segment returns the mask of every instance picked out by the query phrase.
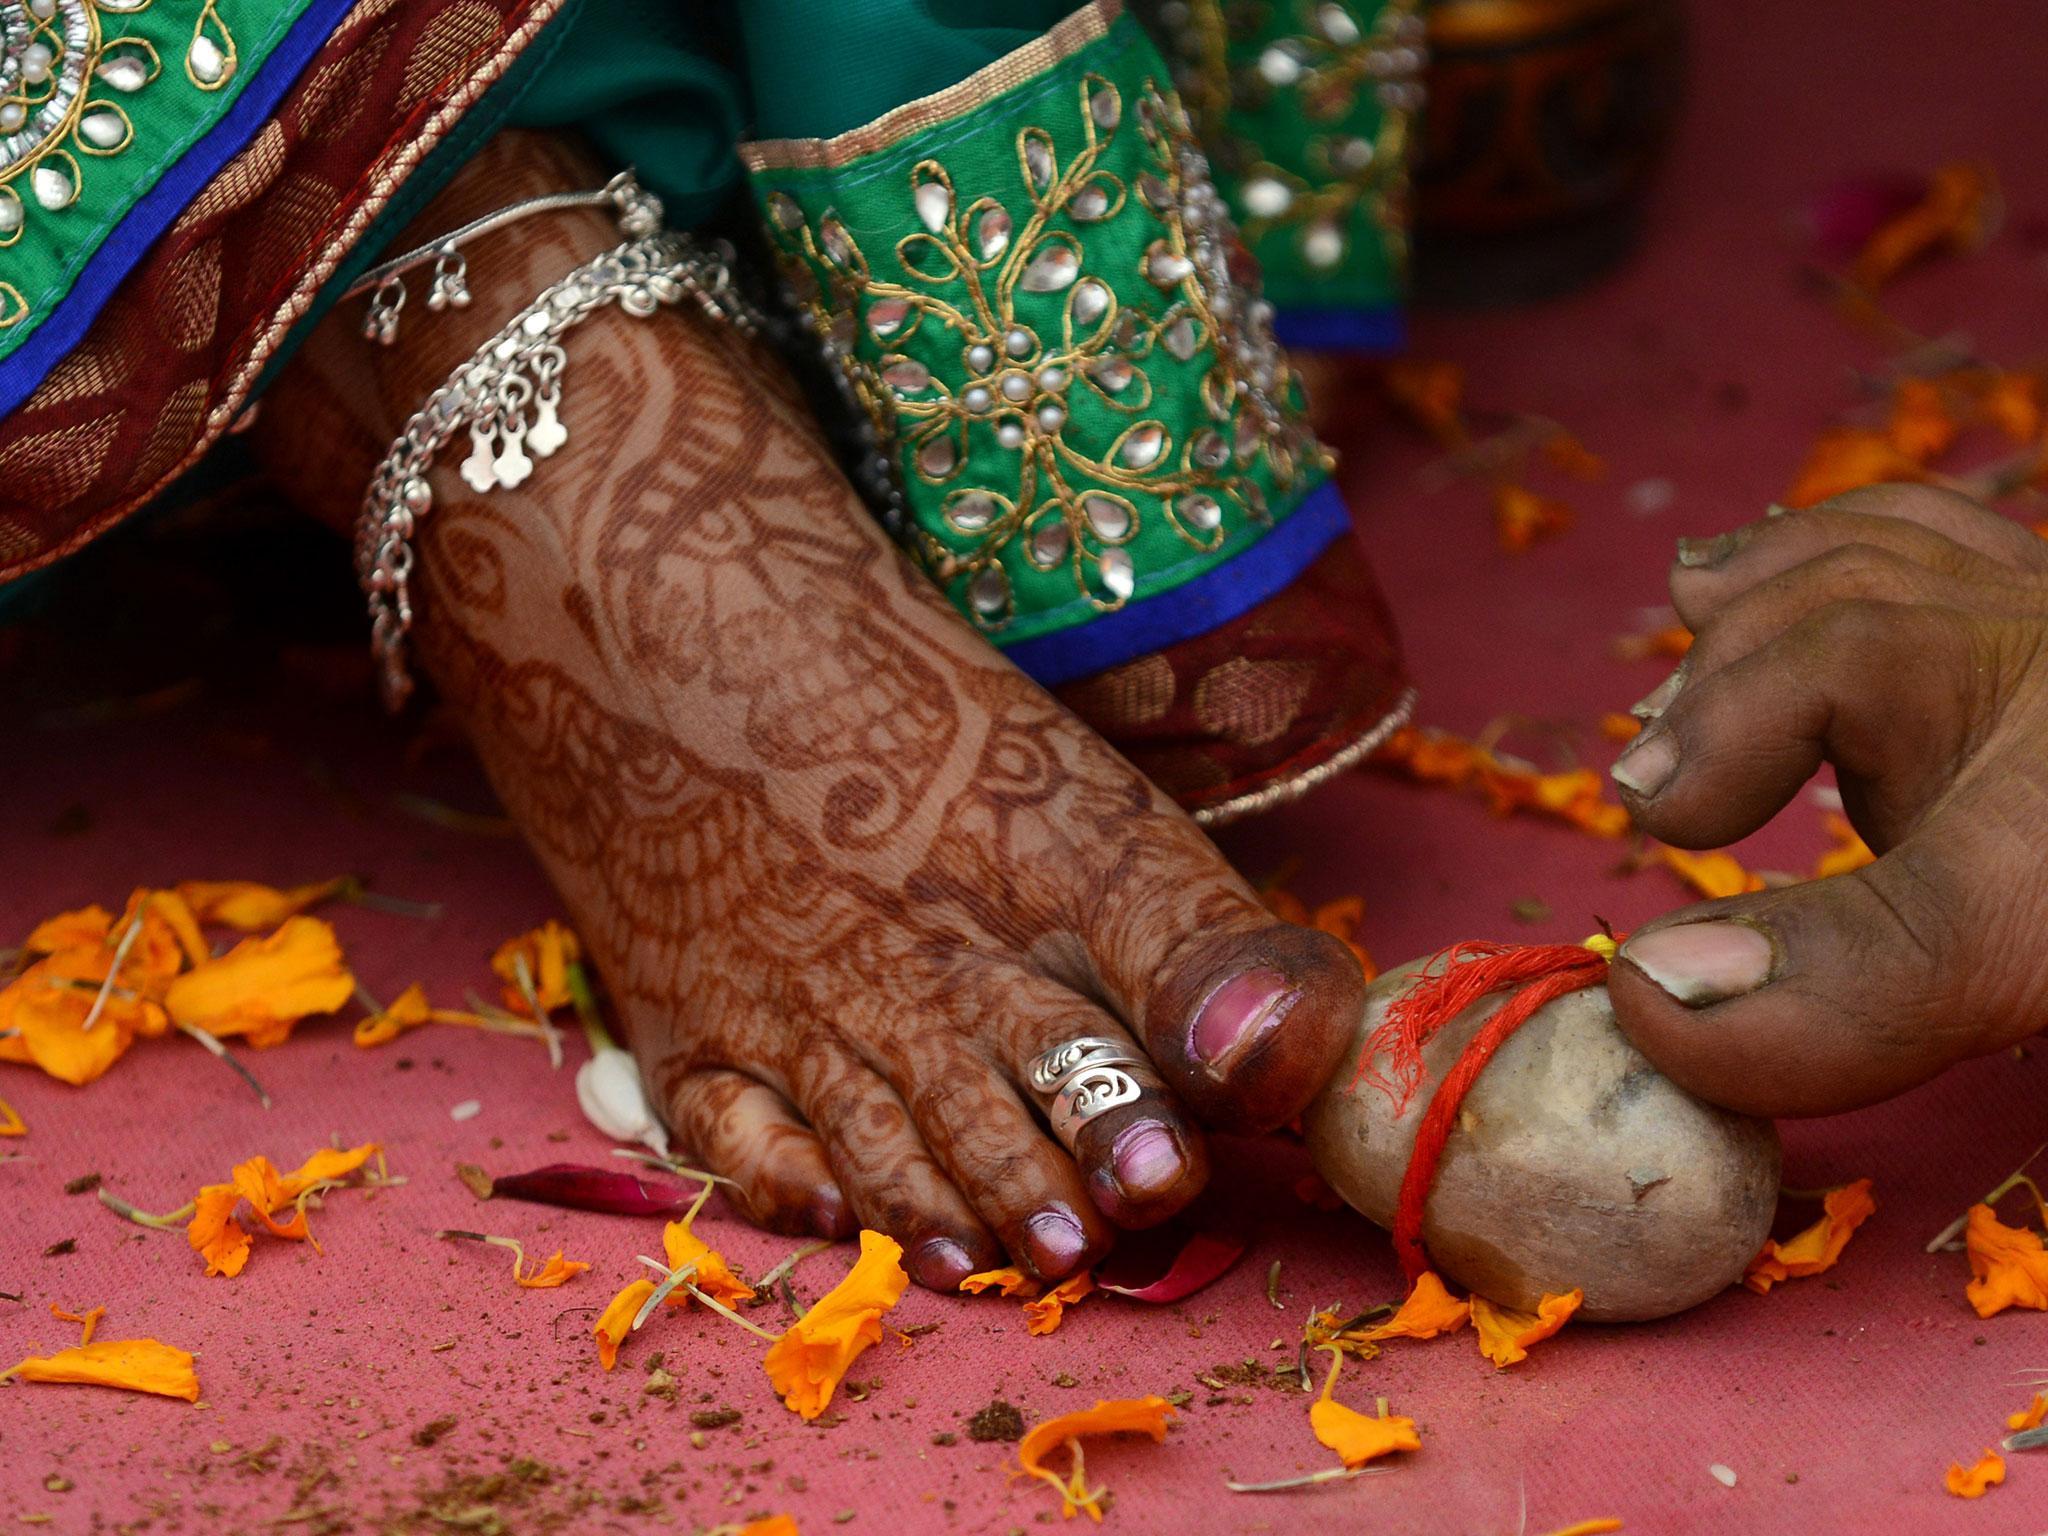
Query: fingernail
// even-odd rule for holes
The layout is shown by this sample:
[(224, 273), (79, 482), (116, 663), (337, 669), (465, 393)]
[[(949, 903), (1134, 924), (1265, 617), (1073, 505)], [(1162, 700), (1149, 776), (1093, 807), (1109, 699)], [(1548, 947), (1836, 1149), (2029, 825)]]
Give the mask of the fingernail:
[(1688, 568), (1709, 568), (1720, 564), (1734, 552), (1741, 542), (1739, 532), (1726, 532), (1708, 539), (1680, 538), (1677, 542), (1676, 558), (1679, 565)]
[(1217, 987), (1200, 1006), (1191, 1034), (1191, 1051), (1198, 1060), (1214, 1065), (1263, 1030), (1279, 1022), (1298, 995), (1289, 978), (1269, 969), (1257, 969), (1234, 976)]
[(939, 1237), (930, 1240), (920, 1246), (914, 1255), (911, 1267), (914, 1279), (924, 1287), (943, 1292), (956, 1292), (960, 1282), (974, 1272), (973, 1260), (961, 1245), (949, 1238)]
[(1765, 512), (1767, 518), (1778, 518), (1788, 515), (1793, 509), (1781, 504), (1774, 502), (1767, 505)]
[(1112, 1145), (1112, 1162), (1118, 1184), (1125, 1194), (1134, 1198), (1145, 1198), (1166, 1190), (1181, 1177), (1185, 1168), (1178, 1141), (1164, 1124), (1147, 1121), (1127, 1128)]
[(1025, 1242), (1028, 1257), (1034, 1269), (1044, 1278), (1064, 1278), (1078, 1265), (1086, 1249), (1086, 1235), (1077, 1219), (1069, 1212), (1056, 1207), (1044, 1210), (1029, 1218), (1025, 1225)]
[(1669, 675), (1652, 691), (1630, 709), (1629, 713), (1639, 719), (1649, 721), (1661, 717), (1685, 684), (1689, 660), (1681, 660)]
[(1640, 736), (1616, 761), (1610, 770), (1611, 777), (1625, 789), (1642, 799), (1653, 799), (1669, 781), (1678, 767), (1679, 755), (1677, 743), (1670, 730), (1660, 730)]
[(1678, 925), (1631, 937), (1618, 953), (1679, 1002), (1691, 1007), (1705, 1006), (1752, 993), (1770, 981), (1774, 963), (1773, 945), (1766, 934), (1747, 924), (1723, 921)]

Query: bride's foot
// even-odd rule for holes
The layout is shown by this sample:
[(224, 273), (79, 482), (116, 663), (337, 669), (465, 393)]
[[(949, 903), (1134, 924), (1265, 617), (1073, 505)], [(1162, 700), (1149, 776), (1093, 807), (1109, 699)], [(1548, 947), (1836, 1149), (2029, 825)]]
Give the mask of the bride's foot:
[[(654, 1099), (695, 1159), (733, 1179), (751, 1217), (777, 1229), (839, 1235), (862, 1223), (903, 1241), (914, 1277), (941, 1290), (1008, 1257), (1051, 1280), (1100, 1257), (1118, 1226), (1146, 1225), (1177, 1211), (1203, 1184), (1207, 1164), (1197, 1125), (1260, 1130), (1285, 1122), (1329, 1076), (1358, 1019), (1363, 982), (1346, 949), (1321, 934), (1274, 921), (1198, 830), (1128, 765), (970, 631), (886, 543), (829, 459), (801, 401), (764, 350), (690, 312), (637, 321), (612, 308), (571, 333), (563, 416), (570, 443), (518, 489), (473, 495), (444, 461), (420, 541), (420, 657), (468, 725), (495, 784), (545, 863), (621, 1010)], [(601, 220), (532, 220), (477, 247), (469, 311), (416, 317), (368, 382), (388, 431), (481, 337), (609, 238)], [(1083, 1035), (1131, 1044), (1141, 1095), (1054, 1139), (1029, 1068), (1042, 1051)], [(499, 140), (422, 223), (438, 230), (534, 189), (603, 179), (530, 141)], [(312, 344), (299, 397), (338, 399), (364, 387), (348, 314)]]

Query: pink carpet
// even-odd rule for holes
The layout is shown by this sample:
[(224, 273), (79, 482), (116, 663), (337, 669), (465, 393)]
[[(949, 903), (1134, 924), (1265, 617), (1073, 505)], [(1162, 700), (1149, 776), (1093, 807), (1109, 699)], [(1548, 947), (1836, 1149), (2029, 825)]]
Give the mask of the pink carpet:
[[(2048, 1319), (2015, 1313), (1980, 1323), (1963, 1303), (1963, 1258), (1922, 1253), (1924, 1241), (2041, 1141), (2048, 1072), (2039, 1053), (1982, 1060), (1886, 1108), (1786, 1129), (1792, 1186), (1874, 1177), (1879, 1208), (1834, 1272), (1760, 1297), (1737, 1291), (1661, 1325), (1570, 1328), (1511, 1372), (1495, 1373), (1464, 1337), (1401, 1347), (1346, 1375), (1345, 1398), (1414, 1416), (1425, 1446), (1383, 1476), (1283, 1496), (1230, 1496), (1224, 1478), (1273, 1479), (1328, 1465), (1295, 1392), (1202, 1381), (1232, 1363), (1288, 1361), (1307, 1305), (1396, 1295), (1399, 1272), (1377, 1231), (1294, 1200), (1298, 1152), (1260, 1147), (1220, 1158), (1219, 1208), (1254, 1238), (1244, 1263), (1210, 1291), (1169, 1310), (1092, 1299), (1051, 1338), (1026, 1338), (1014, 1304), (909, 1295), (890, 1321), (938, 1329), (868, 1354), (832, 1428), (804, 1427), (770, 1395), (755, 1342), (702, 1313), (663, 1315), (602, 1375), (587, 1334), (593, 1312), (660, 1242), (655, 1225), (474, 1201), (450, 1170), (606, 1159), (560, 1075), (528, 1044), (442, 1029), (361, 1053), (331, 1024), (251, 1059), (277, 1101), (267, 1114), (230, 1074), (182, 1044), (143, 1046), (86, 1092), (12, 1069), (0, 1086), (33, 1128), (0, 1171), (0, 1291), (0, 1364), (76, 1338), (47, 1308), (106, 1305), (105, 1337), (154, 1335), (199, 1353), (202, 1406), (69, 1386), (0, 1387), (0, 1513), (56, 1531), (685, 1531), (772, 1512), (793, 1513), (805, 1534), (1012, 1531), (1057, 1519), (1048, 1490), (1009, 1477), (1012, 1447), (968, 1440), (965, 1419), (999, 1396), (1033, 1420), (1108, 1396), (1194, 1393), (1167, 1444), (1091, 1445), (1087, 1466), (1117, 1493), (1108, 1523), (1127, 1532), (1357, 1530), (1497, 1536), (1614, 1515), (1632, 1532), (2034, 1532), (2048, 1524), (2048, 1455), (2013, 1457), (2007, 1485), (1968, 1505), (1941, 1491), (1943, 1469), (1998, 1439), (2026, 1368), (2048, 1365)], [(1985, 0), (1963, 14), (1900, 3), (1717, 0), (1697, 8), (1693, 104), (1640, 262), (1593, 293), (1525, 312), (1421, 321), (1417, 351), (1465, 363), (1479, 404), (1543, 412), (1569, 425), (1613, 466), (1564, 540), (1517, 558), (1497, 553), (1479, 494), (1416, 488), (1417, 453), (1376, 440), (1350, 444), (1346, 477), (1405, 628), (1429, 723), (1470, 732), (1503, 711), (1586, 722), (1644, 693), (1660, 673), (1612, 660), (1608, 642), (1657, 601), (1672, 538), (1746, 520), (1785, 485), (1812, 436), (1843, 403), (1865, 345), (1796, 285), (1781, 222), (1809, 188), (1840, 172), (1984, 157), (2004, 174), (2014, 217), (1994, 250), (1906, 282), (1893, 308), (1923, 332), (1962, 329), (2006, 362), (2040, 350), (2048, 272), (2023, 235), (2048, 215), (2036, 0)], [(460, 768), (409, 765), (405, 741), (363, 705), (304, 691), (253, 705), (209, 694), (144, 718), (9, 717), (0, 934), (13, 939), (46, 913), (178, 878), (237, 876), (289, 882), (360, 869), (383, 891), (446, 906), (432, 922), (347, 909), (335, 918), (359, 972), (380, 997), (420, 979), (440, 998), (483, 984), (490, 947), (556, 908), (517, 842), (427, 825), (393, 806), (400, 790), (487, 805)], [(1225, 841), (1250, 875), (1299, 859), (1302, 896), (1365, 895), (1369, 946), (1388, 961), (1469, 936), (1580, 937), (1596, 914), (1626, 926), (1680, 899), (1667, 875), (1614, 876), (1617, 848), (1435, 792), (1357, 774)], [(384, 1142), (402, 1188), (332, 1197), (315, 1219), (326, 1253), (263, 1239), (241, 1280), (207, 1280), (179, 1235), (139, 1231), (64, 1184), (90, 1172), (139, 1207), (166, 1210), (258, 1150), (287, 1166), (333, 1135)], [(483, 1226), (596, 1264), (561, 1291), (514, 1291), (498, 1252), (433, 1240), (438, 1226)], [(1819, 810), (1802, 802), (1744, 851), (1763, 866), (1805, 868), (1822, 846)], [(791, 1246), (714, 1215), (705, 1232), (755, 1273)], [(846, 1266), (844, 1250), (807, 1261), (797, 1289), (813, 1298)], [(1669, 480), (1670, 510), (1637, 516), (1628, 487)], [(654, 1351), (680, 1388), (674, 1401), (645, 1392)], [(741, 1419), (693, 1437), (692, 1415), (731, 1407)], [(1556, 915), (1530, 926), (1509, 911), (1530, 899)], [(1277, 1260), (1281, 1311), (1264, 1294)]]

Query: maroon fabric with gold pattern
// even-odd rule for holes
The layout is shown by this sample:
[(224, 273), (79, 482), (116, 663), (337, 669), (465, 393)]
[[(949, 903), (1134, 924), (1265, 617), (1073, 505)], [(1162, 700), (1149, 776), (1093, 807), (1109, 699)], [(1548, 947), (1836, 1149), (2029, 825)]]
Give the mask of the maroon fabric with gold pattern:
[(1406, 719), (1412, 702), (1391, 617), (1354, 536), (1336, 540), (1291, 586), (1228, 624), (1137, 660), (1056, 689), (1057, 696), (1202, 822), (1218, 824), (1290, 799), (1367, 755)]
[(0, 426), (0, 581), (55, 561), (144, 504), (197, 459), (234, 421), (262, 370), (329, 276), (430, 151), (444, 140), (562, 6), (564, 0), (362, 0), (330, 37), (261, 131), (196, 198), (98, 317), (86, 337)]

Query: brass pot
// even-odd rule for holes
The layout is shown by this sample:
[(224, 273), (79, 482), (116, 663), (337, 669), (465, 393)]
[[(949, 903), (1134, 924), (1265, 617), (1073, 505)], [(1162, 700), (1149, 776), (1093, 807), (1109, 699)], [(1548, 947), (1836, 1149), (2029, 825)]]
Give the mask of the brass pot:
[(1634, 247), (1639, 233), (1645, 196), (1681, 110), (1685, 33), (1680, 0), (1432, 0), (1426, 8), (1431, 52), (1424, 125), (1416, 172), (1414, 286), (1420, 302), (1475, 304), (1527, 301), (1572, 289), (1606, 272)]

